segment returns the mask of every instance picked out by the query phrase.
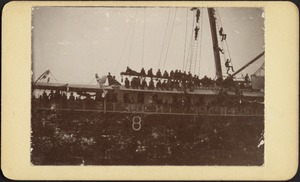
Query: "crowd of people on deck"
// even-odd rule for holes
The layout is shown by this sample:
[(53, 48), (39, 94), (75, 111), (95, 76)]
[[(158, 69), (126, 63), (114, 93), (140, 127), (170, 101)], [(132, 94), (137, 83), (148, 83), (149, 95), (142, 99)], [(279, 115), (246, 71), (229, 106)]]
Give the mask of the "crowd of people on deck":
[[(227, 88), (236, 86), (235, 85), (233, 78), (230, 74), (223, 80), (213, 80), (205, 75), (201, 80), (198, 75), (193, 75), (189, 72), (178, 70), (171, 70), (169, 74), (166, 70), (162, 73), (160, 69), (156, 70), (158, 71), (154, 75), (151, 67), (147, 73), (143, 67), (140, 72), (135, 71), (128, 67), (127, 67), (126, 71), (121, 73), (121, 75), (133, 76), (131, 80), (127, 77), (125, 79), (125, 88), (142, 89), (146, 88), (150, 90), (171, 90), (175, 89), (179, 91), (188, 89), (192, 92), (195, 88), (199, 88), (200, 86), (207, 87), (211, 87), (215, 85), (222, 86)], [(247, 73), (244, 81), (249, 82), (250, 81)], [(150, 78), (150, 81), (146, 82), (146, 77)], [(243, 87), (242, 83), (240, 87)]]
[[(159, 69), (156, 74), (151, 74), (153, 69), (149, 69), (148, 74), (146, 74), (143, 67), (140, 73), (135, 72), (128, 67), (125, 75), (135, 75), (130, 81), (127, 76), (125, 79), (125, 87), (128, 88), (137, 89), (160, 90), (172, 91), (173, 90), (182, 91), (186, 91), (188, 89), (193, 92), (194, 88), (199, 88), (200, 86), (209, 87), (218, 84), (218, 80), (213, 80), (205, 76), (201, 79), (196, 75), (192, 76), (190, 72), (186, 73), (179, 70), (171, 71), (170, 75), (166, 70), (162, 75)], [(45, 101), (50, 100), (67, 101), (65, 100), (74, 101), (82, 100), (89, 101), (95, 100), (97, 101), (101, 101), (105, 98), (102, 97), (102, 91), (100, 90), (92, 94), (91, 93), (76, 91), (78, 92), (71, 92), (63, 91), (58, 89), (56, 90), (51, 90), (50, 93), (45, 91), (38, 97)], [(233, 80), (233, 77), (229, 76), (226, 79), (222, 80), (222, 85), (225, 86), (220, 88), (234, 88), (236, 95), (242, 95), (242, 90), (240, 90), (245, 88), (245, 84), (243, 83), (236, 84)], [(105, 99), (109, 102), (117, 102), (117, 94), (113, 92), (108, 92)], [(115, 79), (115, 77), (109, 74), (108, 79), (109, 85), (113, 84), (118, 83)], [(245, 83), (249, 83), (251, 81), (247, 73), (244, 79)], [(146, 82), (146, 77), (150, 77), (150, 81)]]
[[(190, 94), (186, 94), (180, 97), (167, 98), (167, 99), (155, 93), (151, 96), (152, 105), (150, 104), (145, 104), (145, 106), (145, 112), (171, 112), (170, 107), (173, 113), (192, 113), (199, 112), (199, 108), (202, 112), (206, 112), (210, 111), (215, 112), (219, 112), (222, 106), (226, 106), (227, 110), (234, 109), (236, 113), (243, 113), (247, 112), (251, 113), (251, 111), (259, 112), (263, 112), (263, 104), (259, 103), (255, 100), (251, 100), (246, 99), (241, 95), (230, 96), (224, 89), (221, 89), (217, 95), (212, 99), (207, 100), (202, 96), (200, 95), (192, 97)], [(60, 91), (56, 92), (50, 92), (56, 94), (55, 97), (52, 97), (44, 91), (40, 98), (42, 107), (53, 107), (48, 103), (57, 102), (57, 100), (60, 104), (59, 108), (75, 108), (80, 109), (83, 105), (68, 105), (68, 103), (72, 103), (72, 101), (84, 101), (78, 103), (86, 103), (83, 107), (85, 109), (97, 109), (99, 105), (94, 101), (99, 101), (98, 98), (101, 98), (103, 102), (103, 98), (99, 97), (91, 98), (92, 97), (87, 97), (83, 99), (74, 96), (73, 91), (68, 98), (64, 92), (61, 96), (57, 97), (60, 93)], [(127, 95), (127, 98), (123, 98), (125, 104), (131, 104), (122, 109), (123, 105), (117, 105), (118, 111), (136, 111), (138, 107), (143, 106), (138, 104), (143, 104), (145, 103), (139, 101), (138, 98), (131, 97), (130, 95)], [(112, 92), (107, 98), (106, 101), (110, 103), (118, 102), (117, 95)], [(109, 107), (108, 110), (112, 110), (112, 107)]]
[(107, 76), (108, 84), (111, 85), (121, 85), (116, 79), (114, 75), (113, 77), (110, 73), (110, 71)]
[[(156, 74), (153, 74), (153, 71), (151, 67), (148, 71), (147, 74), (144, 68), (142, 68), (140, 72), (135, 71), (127, 67), (127, 68), (126, 72), (121, 73), (121, 75), (136, 76), (131, 79), (131, 82), (126, 76), (125, 81), (125, 87), (128, 88), (132, 87), (131, 88), (135, 89), (139, 88), (143, 89), (147, 88), (150, 90), (155, 90), (153, 89), (162, 90), (173, 90), (174, 88), (177, 90), (181, 90), (187, 88), (191, 89), (192, 90), (196, 87), (200, 87), (200, 85), (208, 87), (209, 86), (213, 86), (214, 82), (212, 79), (205, 76), (201, 79), (196, 75), (193, 76), (190, 72), (186, 73), (186, 71), (176, 70), (171, 70), (169, 74), (166, 70), (162, 73), (160, 69), (157, 70)], [(149, 76), (150, 80), (147, 84), (146, 78)], [(156, 81), (156, 84), (154, 84), (154, 81)]]
[[(93, 94), (91, 94), (83, 92), (70, 92), (69, 97), (66, 91), (56, 90), (51, 90), (49, 94), (45, 91), (38, 97), (39, 99), (47, 102), (48, 101), (83, 101), (81, 100), (88, 101), (102, 101), (105, 99), (102, 97), (102, 93), (103, 92), (99, 91)], [(106, 96), (107, 101), (110, 102), (117, 102), (117, 94), (113, 92), (108, 92), (108, 93)]]
[[(135, 89), (161, 90), (165, 90), (170, 91), (174, 90), (187, 92), (187, 89), (192, 92), (195, 88), (204, 87), (208, 87), (220, 84), (221, 82), (221, 89), (220, 94), (224, 88), (234, 88), (237, 96), (242, 96), (243, 94), (241, 89), (245, 88), (244, 82), (237, 84), (233, 81), (233, 77), (229, 76), (225, 79), (220, 82), (218, 80), (213, 80), (205, 76), (201, 79), (196, 75), (192, 76), (190, 72), (186, 73), (185, 71), (177, 70), (173, 71), (173, 70), (169, 73), (165, 70), (162, 75), (160, 68), (154, 75), (152, 71), (152, 68), (148, 70), (148, 75), (143, 67), (139, 73), (127, 67), (126, 72), (120, 75), (133, 76), (131, 80), (127, 77), (125, 79), (125, 87)], [(58, 90), (51, 90), (50, 93), (45, 91), (40, 95), (39, 94), (39, 99), (46, 101), (54, 100), (55, 101), (78, 101), (82, 100), (87, 101), (103, 101), (102, 90), (92, 93), (78, 91), (68, 92), (65, 90), (56, 89)], [(112, 91), (109, 91), (106, 96), (106, 102), (118, 102), (117, 94)], [(115, 78), (109, 73), (107, 77), (108, 79), (108, 84), (111, 85), (118, 83)], [(247, 73), (244, 78), (245, 83), (249, 83), (251, 81)], [(159, 104), (163, 104), (165, 103), (158, 100), (153, 99), (153, 102)], [(185, 105), (189, 103), (187, 98)], [(147, 76), (150, 81), (146, 81)], [(132, 102), (125, 102), (128, 103), (134, 103)]]

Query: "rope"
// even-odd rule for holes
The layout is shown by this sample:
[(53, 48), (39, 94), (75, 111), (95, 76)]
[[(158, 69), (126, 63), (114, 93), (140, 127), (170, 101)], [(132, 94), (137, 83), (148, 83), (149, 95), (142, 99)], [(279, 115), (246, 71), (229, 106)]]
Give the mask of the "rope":
[(220, 17), (218, 10), (215, 8), (215, 12), (216, 12), (219, 19), (219, 21), (221, 25), (221, 27), (223, 27)]
[[(230, 65), (231, 63), (232, 68), (233, 66), (234, 68), (233, 63), (231, 59), (231, 56), (229, 48), (227, 41), (227, 38), (224, 40), (226, 44), (226, 50), (228, 53), (229, 60), (231, 60)], [(219, 10), (215, 9), (219, 20), (219, 22), (221, 26), (222, 27), (223, 27), (219, 12), (217, 11)], [(224, 43), (221, 41), (222, 43), (223, 49), (224, 51)], [(225, 53), (224, 54), (224, 58), (226, 62), (226, 60)], [(220, 27), (217, 28), (220, 29)]]
[(145, 14), (146, 9), (144, 7), (144, 18), (143, 31), (143, 44), (142, 57), (142, 66), (143, 68), (144, 54), (144, 46), (145, 32), (145, 21), (146, 23)]
[[(191, 41), (192, 45), (190, 57), (190, 60), (189, 71), (191, 71), (192, 59), (194, 58), (192, 57), (194, 52), (194, 44), (195, 42), (193, 40), (193, 35), (192, 37), (192, 41), (191, 39), (192, 43)], [(193, 14), (193, 24), (192, 28), (193, 26), (192, 31), (192, 36), (193, 34), (194, 29), (193, 29), (195, 26), (195, 14)]]
[(254, 72), (255, 75), (259, 73), (260, 75), (263, 69), (264, 71), (264, 63), (265, 65), (264, 61), (263, 63), (255, 73)]
[[(192, 70), (193, 68), (193, 72), (191, 69), (191, 72), (194, 73), (195, 73), (195, 69), (196, 67), (196, 62), (198, 54), (198, 51), (199, 43), (197, 39), (196, 43), (195, 47), (196, 45), (195, 51), (196, 51), (195, 55), (196, 54), (194, 59), (193, 59), (191, 63), (195, 63), (193, 64), (195, 64), (195, 66), (193, 65), (191, 64), (191, 68)], [(193, 66), (195, 67), (192, 68), (192, 66)]]
[(120, 64), (120, 62), (123, 56), (125, 48), (126, 48), (127, 41), (129, 36), (129, 32), (130, 28), (128, 28), (127, 33), (123, 47), (122, 52), (121, 50), (121, 54), (118, 60), (118, 65), (117, 63), (116, 67), (114, 71), (114, 75), (115, 75), (118, 68)]
[[(224, 61), (226, 61), (226, 54), (225, 50), (228, 50), (224, 48), (224, 43), (221, 41), (222, 50), (224, 54), (222, 54), (223, 56)], [(226, 41), (226, 40), (225, 39), (225, 41)]]
[[(197, 38), (196, 42), (194, 46), (197, 47), (193, 49), (195, 49), (194, 52), (195, 50), (195, 55), (191, 61), (190, 70), (191, 72), (195, 74), (195, 73), (197, 62), (198, 55), (199, 41), (197, 41), (202, 38), (198, 36), (198, 39)], [(192, 70), (193, 68), (193, 72)], [(202, 30), (202, 27), (201, 28)]]
[(190, 42), (189, 48), (188, 55), (186, 58), (186, 63), (184, 71), (186, 71), (188, 66), (189, 61), (188, 60), (191, 55), (191, 49), (193, 41), (193, 30), (192, 30)]
[(61, 79), (57, 80), (57, 83), (60, 83), (58, 84), (63, 83), (67, 83), (69, 81), (65, 80), (59, 80)]
[[(226, 46), (228, 53), (229, 59), (231, 59), (231, 57), (228, 44), (227, 43), (227, 37), (225, 40)], [(218, 10), (215, 12), (217, 12), (219, 19), (219, 20), (221, 27), (223, 27), (220, 15)], [(232, 61), (231, 64), (233, 67)]]
[(183, 61), (183, 65), (182, 70), (184, 70), (185, 57), (186, 51), (186, 46), (187, 38), (187, 34), (188, 20), (189, 20), (188, 15), (188, 8), (187, 10), (186, 17), (187, 21), (186, 22), (185, 37), (185, 43), (184, 52)]
[(177, 7), (175, 10), (174, 19), (173, 17), (173, 22), (170, 35), (167, 47), (166, 54), (163, 66), (162, 70), (164, 70), (165, 63), (167, 58), (169, 47), (171, 39), (174, 26), (176, 15), (177, 11)]
[[(227, 42), (227, 40), (225, 40), (225, 41), (227, 48), (228, 54), (231, 61), (231, 56)], [(231, 62), (232, 67), (233, 65), (233, 63)]]
[[(203, 25), (203, 16), (199, 17), (201, 18), (201, 24), (200, 37), (201, 37), (200, 42), (199, 55), (200, 59), (199, 57), (199, 63), (198, 74), (200, 77), (200, 70), (201, 66), (200, 68), (201, 58), (201, 52), (202, 48), (201, 50), (202, 46), (202, 37), (203, 27), (202, 29)], [(203, 8), (200, 9), (203, 10)], [(203, 12), (202, 10), (201, 12)]]
[[(188, 54), (186, 62), (186, 66), (184, 70), (185, 72), (188, 66), (189, 60), (188, 60), (190, 56), (190, 60), (191, 59), (191, 55), (192, 55), (191, 51), (193, 43), (193, 33), (194, 29), (192, 28), (191, 37), (189, 51), (189, 56)], [(195, 24), (195, 17), (193, 14), (193, 24), (192, 26), (193, 28)]]
[(50, 73), (51, 75), (57, 83), (59, 83), (52, 73), (51, 71)]
[[(217, 24), (216, 24), (217, 26), (218, 32), (222, 26), (223, 28), (222, 24), (221, 19), (220, 17), (217, 9), (215, 9), (215, 11), (217, 14), (217, 22), (216, 20)], [(220, 48), (223, 48), (223, 52), (225, 50), (224, 47), (223, 41), (221, 41), (222, 38), (219, 34), (218, 36), (218, 41), (221, 42), (221, 46), (223, 46)], [(223, 55), (223, 56), (226, 61), (225, 53)], [(221, 26), (219, 26), (220, 23)], [(226, 42), (226, 39), (225, 40)]]
[(167, 30), (169, 24), (169, 20), (171, 9), (169, 9), (168, 19), (167, 20), (167, 24), (165, 30), (164, 36), (163, 43), (160, 56), (159, 60), (158, 69), (160, 67), (161, 59), (163, 50), (165, 43), (166, 36)]
[[(199, 48), (201, 52), (201, 47), (199, 47), (199, 42), (200, 40), (200, 44), (201, 46), (202, 36), (202, 32), (203, 28), (201, 23), (202, 19), (203, 16), (201, 14), (203, 13), (200, 13), (200, 19), (201, 17), (200, 25), (202, 26), (199, 26), (200, 32), (198, 35), (198, 38), (196, 44), (196, 54), (193, 64), (194, 62), (193, 72), (191, 73), (196, 74), (197, 63)], [(200, 70), (200, 65), (199, 68)]]
[(89, 85), (95, 80), (96, 80), (95, 76), (87, 85)]
[(129, 56), (128, 65), (130, 65), (131, 56), (132, 48), (134, 34), (135, 30), (136, 20), (137, 10), (135, 10), (134, 24), (131, 38), (131, 42), (130, 47)]

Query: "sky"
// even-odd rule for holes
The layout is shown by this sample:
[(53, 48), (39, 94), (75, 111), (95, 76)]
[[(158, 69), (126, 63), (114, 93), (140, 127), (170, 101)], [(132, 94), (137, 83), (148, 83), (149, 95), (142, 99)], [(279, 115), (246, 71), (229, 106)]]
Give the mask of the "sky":
[[(85, 84), (96, 84), (95, 73), (106, 76), (109, 72), (121, 81), (120, 72), (125, 71), (127, 66), (139, 72), (143, 66), (146, 71), (151, 67), (155, 73), (157, 69), (170, 71), (176, 69), (190, 71), (201, 78), (205, 75), (215, 79), (215, 68), (210, 29), (208, 18), (207, 8), (200, 8), (201, 12), (199, 24), (198, 46), (196, 46), (192, 52), (190, 47), (194, 43), (192, 35), (195, 26), (193, 22), (196, 13), (189, 8), (176, 7), (141, 7), (137, 8), (131, 7), (33, 7), (32, 12), (32, 49), (33, 77), (34, 81), (49, 68), (54, 78), (50, 82)], [(236, 71), (259, 54), (264, 51), (264, 13), (262, 8), (216, 8), (217, 22), (217, 27), (222, 27), (227, 35), (227, 46), (224, 47), (225, 55), (221, 55), (222, 69), (224, 70), (225, 59), (231, 58), (233, 67)], [(247, 73), (252, 74), (261, 66), (264, 61), (264, 56), (236, 76), (241, 77)], [(194, 60), (195, 64), (190, 67), (190, 60)], [(190, 58), (193, 51), (194, 58)]]

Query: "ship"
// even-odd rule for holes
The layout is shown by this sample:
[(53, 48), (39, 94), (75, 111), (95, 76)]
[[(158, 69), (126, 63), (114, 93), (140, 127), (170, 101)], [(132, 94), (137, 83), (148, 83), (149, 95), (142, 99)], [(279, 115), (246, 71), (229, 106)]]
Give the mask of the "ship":
[[(215, 8), (207, 8), (213, 47), (215, 71), (216, 79), (200, 78), (190, 73), (196, 70), (197, 50), (199, 43), (198, 32), (200, 28), (199, 18), (204, 12), (203, 8), (194, 7), (190, 9), (194, 16), (193, 33), (190, 59), (187, 63), (188, 73), (175, 71), (168, 73), (156, 73), (133, 70), (128, 68), (119, 74), (122, 78), (121, 83), (109, 74), (101, 77), (96, 73), (97, 85), (87, 85), (63, 83), (51, 83), (47, 78), (52, 74), (50, 70), (45, 71), (32, 85), (31, 152), (31, 162), (35, 165), (250, 165), (259, 166), (264, 164), (264, 76), (261, 72), (265, 69), (263, 64), (253, 75), (238, 80), (235, 76), (257, 60), (264, 56), (264, 51), (253, 58), (246, 64), (234, 72), (230, 62), (224, 64), (230, 57), (221, 58), (228, 47), (219, 23)], [(35, 96), (36, 91), (40, 93), (39, 97)]]

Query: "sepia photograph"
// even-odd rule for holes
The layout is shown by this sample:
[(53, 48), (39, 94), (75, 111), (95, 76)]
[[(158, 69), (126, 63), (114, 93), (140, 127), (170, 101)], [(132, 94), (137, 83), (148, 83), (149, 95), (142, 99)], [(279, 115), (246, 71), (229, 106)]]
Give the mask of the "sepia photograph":
[(31, 92), (31, 155), (30, 160), (33, 165), (104, 165), (113, 166), (117, 165), (146, 166), (156, 165), (179, 166), (264, 166), (265, 98), (264, 57), (265, 52), (264, 33), (264, 9), (253, 7), (217, 7), (85, 7), (33, 6), (31, 14), (31, 40), (32, 79)]
[(1, 48), (2, 67), (1, 108), (1, 168), (3, 177), (12, 180), (236, 180), (291, 180), (297, 178), (299, 145), (299, 9), (291, 2), (271, 2), (221, 1), (215, 2), (197, 1), (152, 1), (148, 2), (136, 1), (14, 1), (5, 4), (2, 9)]

